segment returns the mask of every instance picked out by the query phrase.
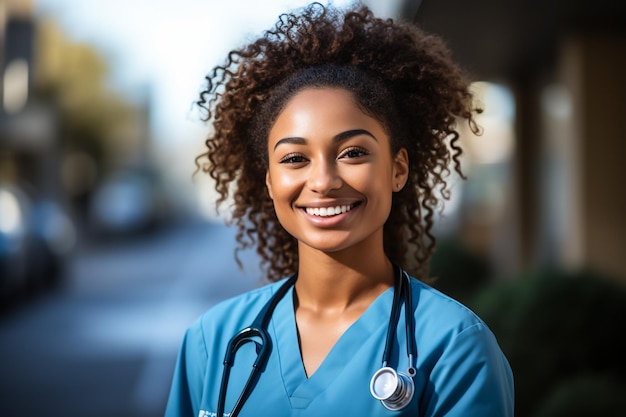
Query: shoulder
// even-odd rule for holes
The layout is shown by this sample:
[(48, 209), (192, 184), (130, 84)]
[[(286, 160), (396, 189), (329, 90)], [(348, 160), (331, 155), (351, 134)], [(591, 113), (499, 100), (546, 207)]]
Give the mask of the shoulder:
[(426, 415), (503, 416), (512, 416), (514, 399), (513, 376), (507, 360), (500, 348), (494, 335), (487, 326), (477, 315), (464, 305), (420, 281), (413, 280), (412, 285), (413, 305), (415, 309), (415, 325), (418, 350), (418, 367), (428, 381), (423, 398)]
[[(218, 320), (221, 318), (231, 318), (238, 315), (256, 315), (255, 311), (261, 308), (271, 297), (284, 280), (281, 280), (241, 294), (218, 303), (206, 311), (199, 319), (203, 322), (208, 322)], [(257, 305), (259, 308), (255, 308)]]
[(463, 304), (420, 281), (412, 279), (412, 289), (416, 336), (419, 345), (425, 346), (432, 355), (431, 360), (436, 361), (439, 356), (450, 350), (461, 351), (458, 347), (462, 345), (477, 353), (481, 351), (486, 355), (501, 354), (500, 349), (495, 336), (481, 318)]
[(412, 285), (413, 305), (414, 305), (416, 318), (425, 319), (440, 328), (447, 330), (460, 332), (472, 327), (481, 326), (485, 326), (484, 322), (472, 311), (467, 307), (461, 303), (437, 290), (423, 282), (413, 278), (411, 281)]
[(215, 305), (202, 314), (190, 327), (187, 331), (188, 335), (201, 340), (204, 347), (210, 352), (212, 341), (221, 341), (223, 336), (227, 340), (231, 337), (233, 333), (249, 325), (256, 317), (259, 312), (284, 281), (282, 280), (264, 286), (223, 301)]
[(229, 340), (235, 332), (251, 324), (258, 313), (276, 290), (280, 282), (265, 286), (219, 303), (208, 310), (197, 319), (186, 331), (178, 357), (167, 407), (166, 416), (197, 415), (200, 408), (203, 394), (202, 389), (206, 381), (206, 374), (209, 364), (216, 364), (224, 357), (225, 345), (224, 340)]
[(413, 279), (412, 284), (413, 306), (415, 310), (415, 328), (418, 350), (422, 352), (422, 359), (429, 369), (439, 367), (461, 369), (465, 366), (474, 366), (478, 364), (496, 371), (500, 375), (497, 379), (511, 380), (510, 367), (499, 346), (495, 336), (483, 320), (467, 307), (461, 303), (420, 281)]

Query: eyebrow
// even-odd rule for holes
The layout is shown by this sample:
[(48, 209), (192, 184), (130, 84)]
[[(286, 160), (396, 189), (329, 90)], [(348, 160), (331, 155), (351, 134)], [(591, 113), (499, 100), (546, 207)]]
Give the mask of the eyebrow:
[[(336, 135), (332, 139), (333, 143), (339, 143), (349, 139), (355, 136), (361, 135), (365, 135), (369, 136), (378, 142), (377, 138), (370, 132), (364, 129), (355, 129), (342, 132)], [(274, 151), (279, 145), (286, 144), (292, 144), (305, 145), (308, 141), (304, 138), (300, 137), (288, 137), (278, 140), (274, 147)]]

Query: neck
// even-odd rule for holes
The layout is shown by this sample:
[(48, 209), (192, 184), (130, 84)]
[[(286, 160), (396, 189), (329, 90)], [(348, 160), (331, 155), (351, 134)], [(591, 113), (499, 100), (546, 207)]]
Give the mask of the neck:
[(354, 247), (347, 251), (335, 253), (326, 253), (314, 250), (309, 247), (299, 247), (299, 269), (296, 290), (299, 306), (314, 310), (345, 310), (365, 304), (367, 305), (388, 288), (392, 286), (394, 281), (392, 264), (385, 255), (381, 244), (378, 249)]

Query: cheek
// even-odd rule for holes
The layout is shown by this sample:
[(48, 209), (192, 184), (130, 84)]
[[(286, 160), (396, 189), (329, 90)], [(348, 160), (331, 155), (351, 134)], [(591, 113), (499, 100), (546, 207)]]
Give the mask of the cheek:
[(386, 166), (381, 169), (371, 169), (355, 170), (351, 171), (350, 175), (346, 175), (344, 178), (345, 183), (363, 195), (368, 201), (368, 207), (377, 212), (380, 217), (386, 219), (390, 213), (392, 202), (392, 197), (393, 191), (391, 187), (392, 181), (390, 168)]
[(295, 198), (301, 186), (301, 180), (298, 175), (291, 173), (288, 175), (278, 170), (270, 170), (270, 176), (269, 185), (271, 188), (275, 203), (283, 203), (287, 200)]
[(343, 175), (344, 181), (356, 189), (362, 190), (367, 193), (376, 193), (377, 197), (383, 197), (392, 192), (389, 184), (391, 184), (391, 174), (388, 166), (377, 168), (379, 167), (374, 168), (364, 165), (358, 169), (351, 169)]

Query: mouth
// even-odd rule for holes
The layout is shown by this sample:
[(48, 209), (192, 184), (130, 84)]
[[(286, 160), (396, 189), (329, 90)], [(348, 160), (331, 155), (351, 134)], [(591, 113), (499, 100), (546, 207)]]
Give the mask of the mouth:
[(312, 216), (323, 217), (330, 217), (340, 215), (348, 212), (360, 204), (360, 202), (347, 205), (341, 205), (326, 207), (317, 207), (313, 208), (307, 207), (305, 209), (306, 213)]

